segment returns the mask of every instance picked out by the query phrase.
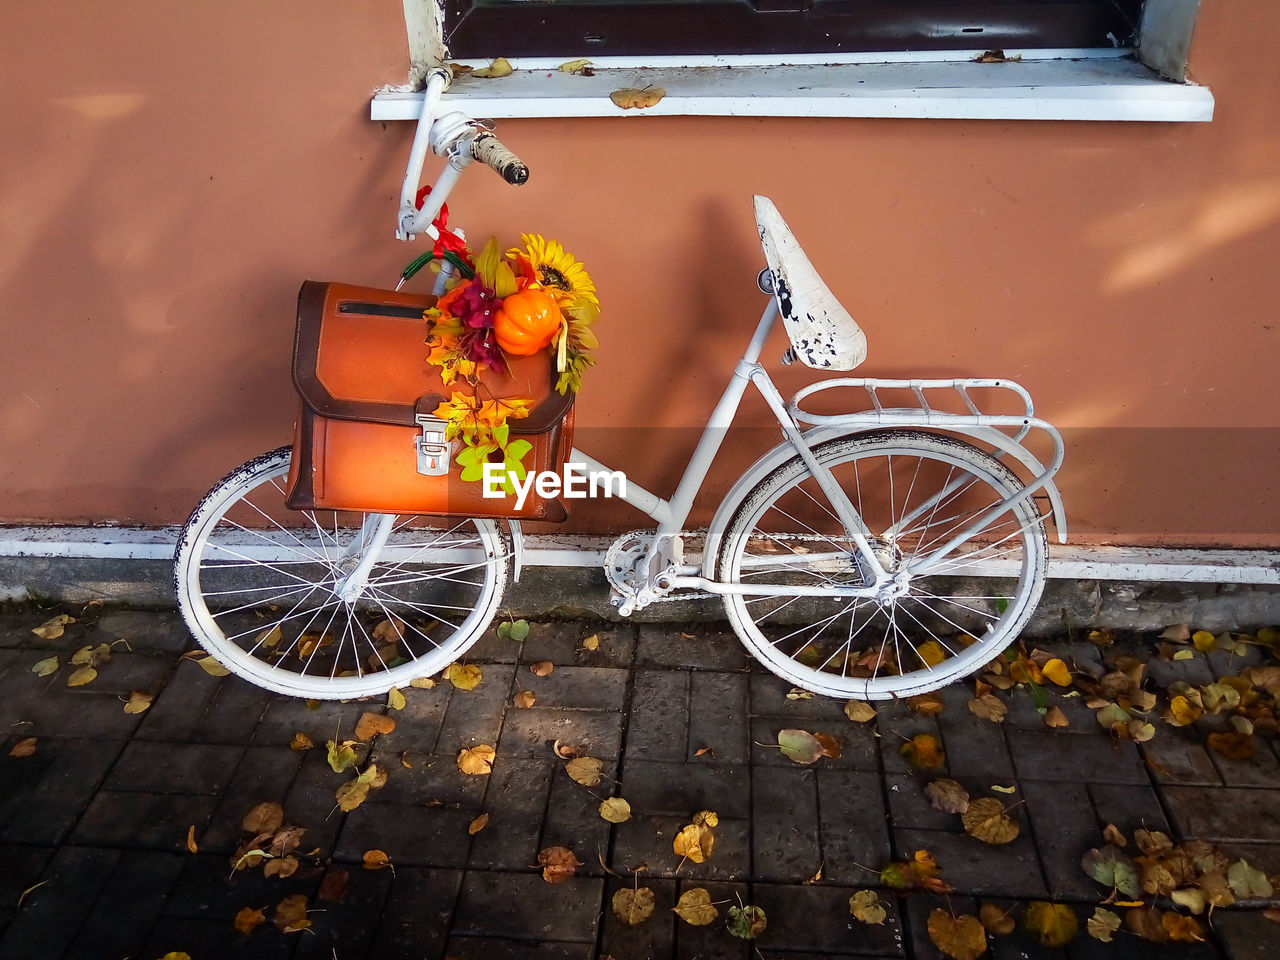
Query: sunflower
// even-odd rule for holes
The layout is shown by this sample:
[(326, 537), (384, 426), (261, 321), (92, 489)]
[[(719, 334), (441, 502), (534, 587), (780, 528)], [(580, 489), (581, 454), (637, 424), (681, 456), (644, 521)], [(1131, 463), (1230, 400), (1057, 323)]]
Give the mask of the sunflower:
[(558, 300), (586, 301), (598, 307), (599, 303), (594, 283), (582, 264), (557, 241), (549, 240), (538, 234), (522, 234), (525, 250), (513, 248), (506, 254), (517, 263), (520, 273), (529, 281), (538, 283)]

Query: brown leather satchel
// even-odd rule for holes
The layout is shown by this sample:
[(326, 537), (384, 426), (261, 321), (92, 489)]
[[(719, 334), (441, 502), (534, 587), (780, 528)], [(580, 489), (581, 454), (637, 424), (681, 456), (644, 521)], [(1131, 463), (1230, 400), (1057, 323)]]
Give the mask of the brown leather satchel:
[[(428, 364), (427, 325), (422, 312), (434, 304), (434, 297), (343, 284), (306, 281), (300, 290), (293, 367), (294, 382), (301, 399), (287, 488), (287, 505), (294, 509), (328, 509), (403, 514), (513, 518), (561, 521), (568, 515), (559, 500), (540, 497), (532, 485), (520, 510), (513, 495), (491, 499), (482, 496), (482, 482), (460, 480), (461, 468), (454, 462), (462, 440), (445, 441), (444, 423), (432, 414), (456, 389), (471, 393), (467, 384), (443, 385), (438, 367)], [(522, 462), (529, 471), (560, 470), (571, 448), (573, 393), (563, 396), (555, 391), (556, 371), (548, 350), (530, 357), (508, 357), (509, 371), (502, 376), (487, 370), (481, 377), (484, 397), (529, 399), (529, 417), (509, 420), (510, 433), (534, 445)]]

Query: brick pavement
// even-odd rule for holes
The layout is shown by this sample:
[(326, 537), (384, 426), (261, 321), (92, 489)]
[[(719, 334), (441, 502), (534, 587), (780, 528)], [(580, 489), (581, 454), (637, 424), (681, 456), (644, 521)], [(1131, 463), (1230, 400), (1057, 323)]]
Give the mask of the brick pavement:
[[(307, 703), (266, 694), (235, 678), (216, 679), (178, 656), (193, 644), (172, 612), (91, 611), (55, 642), (29, 633), (49, 612), (18, 608), (0, 615), (0, 712), (6, 736), (0, 756), (0, 959), (156, 960), (171, 950), (201, 958), (501, 958), (940, 957), (924, 930), (934, 906), (969, 912), (987, 900), (1012, 908), (1036, 898), (1072, 904), (1083, 931), (1066, 949), (1043, 948), (1022, 931), (989, 942), (993, 958), (1177, 957), (1258, 960), (1280, 956), (1280, 925), (1262, 916), (1260, 901), (1215, 912), (1207, 943), (1160, 946), (1123, 934), (1111, 945), (1084, 936), (1084, 921), (1106, 893), (1078, 868), (1082, 852), (1101, 843), (1102, 825), (1167, 830), (1177, 839), (1203, 836), (1272, 873), (1280, 873), (1280, 759), (1267, 739), (1252, 761), (1233, 761), (1206, 751), (1201, 734), (1162, 725), (1151, 744), (1112, 743), (1076, 697), (1059, 700), (1072, 726), (1050, 731), (1021, 689), (1003, 695), (1011, 709), (1004, 725), (968, 713), (969, 686), (950, 687), (939, 717), (920, 717), (899, 704), (882, 705), (873, 724), (852, 725), (836, 701), (787, 699), (788, 685), (759, 670), (724, 629), (575, 623), (536, 624), (522, 645), (486, 635), (467, 659), (482, 665), (485, 680), (469, 694), (446, 685), (409, 690), (395, 730), (362, 749), (360, 758), (390, 771), (389, 783), (350, 814), (334, 810), (333, 790), (344, 780), (326, 764), (322, 743), (382, 703)], [(267, 799), (283, 803), (287, 821), (306, 827), (301, 868), (287, 879), (228, 869), (248, 808)], [(931, 808), (921, 787), (944, 773), (984, 796), (993, 784), (1007, 788), (1021, 835), (1005, 846), (987, 846), (962, 833), (958, 817)], [(852, 891), (877, 885), (880, 866), (930, 850), (957, 891), (949, 898), (880, 890), (890, 915), (882, 927), (857, 923), (847, 909)], [(681, 892), (705, 886), (715, 900), (753, 902), (766, 910), (769, 927), (753, 947), (715, 925), (692, 928), (669, 911)], [(67, 688), (65, 673), (37, 679), (29, 667), (43, 656), (122, 638), (130, 641), (87, 687)], [(834, 733), (845, 741), (841, 758), (799, 767), (768, 746), (786, 726)], [(239, 909), (272, 907), (290, 893), (308, 897), (312, 927), (283, 935), (269, 921), (247, 937), (232, 928)], [(719, 813), (715, 854), (702, 864), (681, 863), (671, 851), (672, 836), (701, 808)], [(657, 913), (641, 927), (623, 928), (608, 905), (636, 870), (656, 895)], [(604, 761), (605, 781), (592, 791), (570, 781), (550, 747), (558, 739)], [(940, 737), (948, 769), (927, 774), (905, 764), (897, 747), (920, 731)], [(538, 851), (551, 844), (571, 847), (584, 864), (570, 881), (548, 886), (536, 867)], [(1204, 682), (1241, 664), (1210, 657), (1193, 665), (1162, 663), (1151, 672)], [(465, 776), (454, 762), (460, 748), (495, 743), (498, 757), (489, 776)], [(633, 818), (613, 826), (596, 815), (599, 799), (626, 796)], [(1101, 672), (1098, 649), (1086, 644), (1058, 644), (1084, 671)], [(121, 702), (135, 688), (156, 696), (148, 712), (126, 715)], [(395, 870), (364, 871), (362, 853), (377, 848), (390, 854)], [(287, 746), (296, 731), (312, 737), (318, 749), (296, 753)], [(521, 688), (535, 692), (535, 707), (517, 710), (510, 700)], [(37, 736), (34, 756), (10, 757), (14, 743)], [(557, 665), (551, 676), (535, 677), (526, 665), (547, 658)], [(466, 827), (483, 811), (491, 823), (472, 837)], [(581, 639), (598, 631), (599, 650), (584, 650)], [(199, 852), (186, 850), (193, 825)]]

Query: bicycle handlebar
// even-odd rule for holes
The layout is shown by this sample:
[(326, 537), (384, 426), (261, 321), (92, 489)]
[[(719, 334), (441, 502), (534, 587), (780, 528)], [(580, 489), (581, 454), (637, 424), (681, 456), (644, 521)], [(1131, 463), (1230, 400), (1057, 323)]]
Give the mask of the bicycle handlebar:
[(515, 154), (501, 143), (493, 133), (481, 133), (470, 142), (470, 153), (474, 159), (490, 167), (509, 184), (520, 186), (529, 180), (529, 168)]

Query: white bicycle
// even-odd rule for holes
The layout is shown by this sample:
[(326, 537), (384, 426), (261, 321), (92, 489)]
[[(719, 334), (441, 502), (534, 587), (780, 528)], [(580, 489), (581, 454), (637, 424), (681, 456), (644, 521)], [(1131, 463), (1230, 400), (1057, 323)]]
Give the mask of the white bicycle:
[[(1065, 543), (1065, 517), (1053, 477), (1063, 460), (1063, 442), (1054, 427), (1035, 416), (1029, 393), (1012, 381), (991, 379), (893, 380), (842, 377), (818, 381), (785, 400), (758, 359), (770, 332), (780, 317), (792, 343), (782, 359), (827, 371), (849, 371), (865, 358), (865, 336), (818, 276), (770, 200), (756, 197), (756, 216), (767, 265), (757, 283), (770, 299), (673, 495), (665, 500), (628, 481), (625, 499), (657, 521), (655, 530), (624, 534), (610, 548), (604, 568), (621, 615), (654, 603), (698, 594), (719, 596), (736, 634), (765, 667), (799, 687), (833, 697), (877, 700), (928, 692), (977, 670), (1017, 638), (1042, 596), (1047, 560), (1046, 516)], [(463, 654), (492, 623), (512, 572), (518, 578), (524, 545), (518, 521), (292, 511), (283, 505), (291, 448), (283, 446), (232, 471), (200, 502), (182, 531), (175, 559), (175, 583), (181, 612), (199, 643), (239, 676), (281, 694), (334, 699), (377, 694), (440, 671)], [(529, 171), (487, 128), (456, 112), (439, 113), (449, 74), (437, 70), (429, 79), (402, 196), (399, 237), (436, 236), (433, 221), (464, 168), (478, 158), (512, 183), (524, 183)], [(785, 438), (747, 469), (720, 504), (705, 534), (689, 534), (683, 525), (749, 385), (761, 392)], [(413, 203), (428, 150), (448, 160), (421, 212)], [(606, 483), (610, 469), (575, 448), (569, 462)], [(1035, 431), (1048, 454), (1037, 456), (1024, 441)]]

